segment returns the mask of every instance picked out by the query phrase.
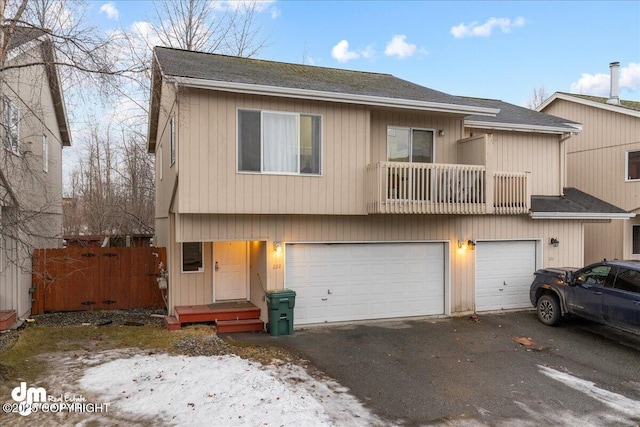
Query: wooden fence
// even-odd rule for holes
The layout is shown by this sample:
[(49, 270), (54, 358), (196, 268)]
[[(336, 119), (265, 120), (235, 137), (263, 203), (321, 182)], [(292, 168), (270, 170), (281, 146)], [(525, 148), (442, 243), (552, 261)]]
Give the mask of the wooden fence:
[(166, 248), (144, 247), (110, 247), (98, 248), (36, 249), (33, 255), (32, 315), (52, 312), (103, 309), (166, 308), (156, 279), (159, 275), (159, 266), (161, 261), (166, 267)]

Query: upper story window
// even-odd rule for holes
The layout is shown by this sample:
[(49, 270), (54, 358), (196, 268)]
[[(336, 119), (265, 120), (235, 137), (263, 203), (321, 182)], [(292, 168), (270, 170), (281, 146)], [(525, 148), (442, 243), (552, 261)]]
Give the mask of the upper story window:
[(636, 180), (640, 180), (640, 151), (626, 151), (626, 180), (629, 181)]
[(387, 129), (387, 155), (388, 161), (399, 162), (433, 163), (434, 159), (434, 130), (417, 129), (404, 127), (389, 126)]
[(20, 115), (19, 108), (12, 102), (8, 98), (3, 98), (3, 123), (4, 131), (3, 140), (5, 149), (8, 150), (17, 155), (19, 154), (19, 123)]
[(169, 131), (169, 135), (170, 143), (169, 141), (170, 155), (170, 166), (173, 166), (175, 162), (175, 116), (172, 115), (170, 119), (169, 127), (170, 127)]
[(321, 175), (321, 116), (317, 115), (250, 110), (238, 110), (238, 171), (250, 172)]
[(43, 170), (44, 172), (48, 172), (49, 156), (49, 145), (47, 135), (43, 135), (42, 142), (42, 150)]

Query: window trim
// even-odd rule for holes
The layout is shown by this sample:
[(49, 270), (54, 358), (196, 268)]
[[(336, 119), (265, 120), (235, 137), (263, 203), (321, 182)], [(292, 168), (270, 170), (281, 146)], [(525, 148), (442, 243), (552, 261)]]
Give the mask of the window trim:
[[(266, 175), (294, 176), (317, 177), (323, 177), (324, 134), (323, 130), (324, 114), (305, 112), (296, 112), (272, 110), (236, 107), (236, 173), (243, 174)], [(296, 116), (296, 125), (298, 129), (297, 154), (297, 166), (298, 172), (264, 171), (264, 160), (263, 155), (264, 149), (263, 130), (264, 122), (262, 119), (264, 113), (269, 114), (279, 114), (292, 116)], [(259, 112), (261, 117), (260, 130), (260, 171), (254, 171), (240, 170), (239, 160), (240, 146), (239, 115), (241, 111), (248, 111)], [(300, 162), (300, 116), (311, 116), (320, 118), (319, 135), (319, 173), (302, 173)]]
[[(198, 273), (202, 273), (205, 271), (204, 266), (204, 246), (203, 242), (182, 242), (180, 247), (181, 249), (181, 273), (188, 274)], [(202, 266), (195, 270), (190, 270), (184, 271), (184, 243), (198, 243), (200, 246), (200, 255), (201, 257), (200, 262)]]
[[(391, 128), (397, 129), (408, 130), (411, 138), (410, 143), (409, 152), (410, 158), (412, 157), (413, 135), (414, 130), (432, 132), (432, 149), (431, 153), (432, 163), (436, 163), (436, 130), (433, 128), (427, 128), (406, 126), (392, 125), (387, 125), (386, 136), (386, 144), (385, 142), (386, 152), (385, 161), (389, 161), (389, 140), (388, 135)], [(408, 163), (414, 163), (411, 158)]]
[(50, 172), (49, 171), (49, 143), (48, 138), (46, 134), (43, 134), (42, 143), (42, 149), (43, 171), (46, 173)]
[(626, 150), (625, 153), (625, 182), (636, 182), (640, 181), (640, 176), (637, 178), (633, 178), (633, 179), (629, 177), (629, 154), (632, 153), (636, 153), (636, 152), (640, 153), (640, 150)]
[(170, 156), (170, 168), (175, 164), (176, 156), (176, 152), (175, 129), (175, 114), (172, 114), (169, 124), (169, 130), (170, 136), (169, 134)]
[[(8, 97), (3, 97), (3, 120), (4, 126), (3, 145), (6, 150), (18, 156), (20, 155), (19, 149), (20, 129), (19, 122), (20, 124), (20, 108), (12, 101)], [(15, 110), (17, 116), (15, 124), (11, 122), (11, 110)], [(9, 141), (10, 134), (14, 126), (15, 125), (15, 144), (13, 140)]]

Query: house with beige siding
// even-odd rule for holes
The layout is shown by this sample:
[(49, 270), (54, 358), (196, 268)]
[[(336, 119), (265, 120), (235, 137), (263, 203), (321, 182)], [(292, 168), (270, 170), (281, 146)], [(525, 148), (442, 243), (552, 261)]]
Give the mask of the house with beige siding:
[(608, 221), (626, 212), (565, 184), (565, 151), (567, 142), (579, 132), (579, 124), (499, 101), (453, 96), (387, 75), (224, 56), (156, 47), (154, 51), (148, 150), (156, 159), (156, 245), (167, 247), (167, 299), (172, 321), (185, 322), (187, 311), (229, 301), (246, 301), (261, 309), (261, 320), (268, 321), (265, 291), (290, 289), (296, 292), (294, 315), (295, 326), (317, 323), (437, 315), (447, 316), (530, 307), (528, 291), (533, 272), (539, 267), (576, 266), (583, 264), (583, 226), (593, 221)]
[(0, 73), (0, 119), (2, 124), (0, 132), (3, 143), (0, 155), (0, 330), (9, 327), (17, 320), (29, 315), (31, 308), (31, 252), (32, 248), (62, 247), (62, 149), (71, 143), (65, 106), (51, 42), (43, 31), (18, 27), (10, 40), (5, 67)]
[(582, 123), (582, 132), (567, 141), (567, 180), (569, 185), (608, 202), (623, 209), (631, 215), (631, 220), (586, 224), (585, 229), (584, 263), (591, 263), (605, 259), (633, 259), (640, 260), (640, 218), (634, 216), (640, 209), (640, 102), (619, 99), (618, 84), (618, 75), (619, 63), (611, 63), (611, 89), (609, 98), (557, 92), (541, 105), (538, 110)]

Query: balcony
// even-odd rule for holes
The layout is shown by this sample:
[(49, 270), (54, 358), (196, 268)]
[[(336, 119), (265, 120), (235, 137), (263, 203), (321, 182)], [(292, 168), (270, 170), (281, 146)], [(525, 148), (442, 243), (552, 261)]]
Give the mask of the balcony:
[(516, 172), (488, 172), (485, 166), (470, 165), (390, 162), (381, 162), (367, 166), (367, 181), (368, 185), (367, 206), (368, 213), (375, 214), (523, 214), (530, 212), (531, 186), (529, 174)]

